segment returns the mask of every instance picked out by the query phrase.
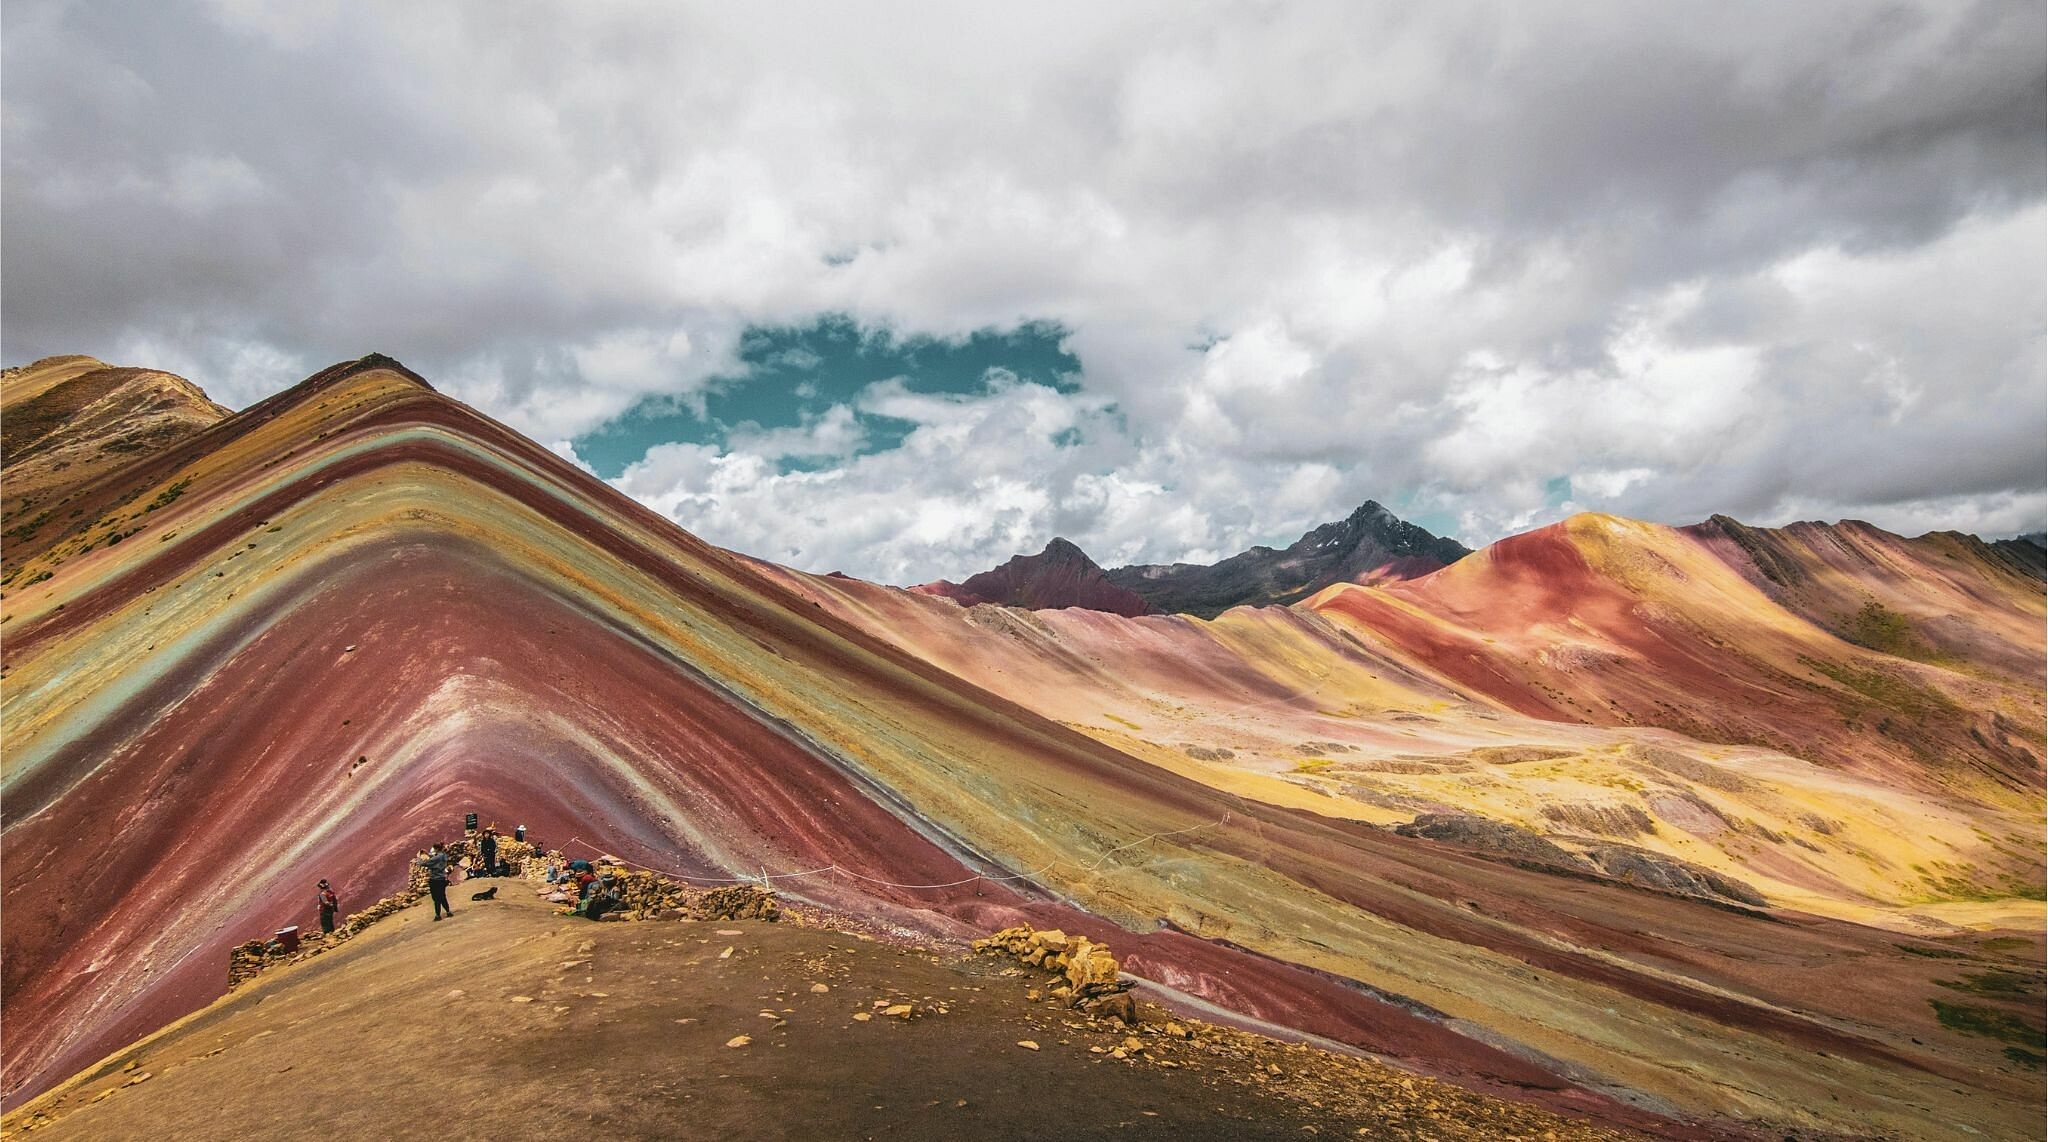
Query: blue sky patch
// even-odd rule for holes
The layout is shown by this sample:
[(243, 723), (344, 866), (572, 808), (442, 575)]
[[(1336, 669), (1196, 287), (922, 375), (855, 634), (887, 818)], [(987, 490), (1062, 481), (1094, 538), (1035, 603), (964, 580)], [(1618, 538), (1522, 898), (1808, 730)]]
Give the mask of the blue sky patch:
[[(662, 395), (645, 398), (627, 412), (572, 442), (577, 454), (605, 478), (615, 478), (657, 444), (680, 442), (727, 446), (731, 436), (814, 427), (873, 384), (899, 377), (909, 392), (934, 395), (972, 395), (989, 391), (992, 371), (1067, 392), (1076, 391), (1080, 361), (1063, 346), (1066, 331), (1054, 323), (1032, 322), (1008, 330), (984, 329), (954, 340), (915, 334), (904, 338), (885, 327), (863, 327), (846, 315), (827, 315), (809, 324), (747, 329), (738, 347), (739, 370), (713, 378), (704, 390), (684, 396)], [(914, 426), (909, 422), (852, 409), (858, 440), (844, 456), (886, 451), (899, 445)], [(838, 459), (834, 453), (797, 451), (778, 460), (784, 471), (820, 469)]]

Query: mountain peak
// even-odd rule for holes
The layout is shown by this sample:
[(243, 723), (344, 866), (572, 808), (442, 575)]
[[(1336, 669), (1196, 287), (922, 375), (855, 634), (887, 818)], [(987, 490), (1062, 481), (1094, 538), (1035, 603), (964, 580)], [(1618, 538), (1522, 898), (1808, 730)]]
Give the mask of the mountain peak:
[(1209, 567), (1183, 564), (1122, 567), (1107, 571), (1108, 580), (1141, 594), (1157, 609), (1211, 618), (1236, 605), (1289, 605), (1339, 582), (1373, 583), (1419, 577), (1470, 554), (1463, 545), (1402, 520), (1378, 501), (1369, 499), (1344, 518), (1314, 527), (1282, 551), (1258, 545)]
[(990, 602), (1041, 609), (1081, 607), (1128, 615), (1169, 612), (1212, 618), (1233, 606), (1289, 604), (1336, 582), (1374, 583), (1418, 577), (1470, 554), (1462, 545), (1400, 519), (1377, 500), (1367, 500), (1344, 518), (1315, 527), (1283, 550), (1258, 545), (1211, 566), (1186, 564), (1129, 566), (1104, 571), (1076, 543), (1055, 536), (1038, 555), (1017, 555), (999, 567), (956, 584), (941, 580), (912, 589), (922, 593), (939, 594), (967, 605)]
[(1035, 558), (1060, 562), (1075, 562), (1084, 563), (1090, 566), (1097, 566), (1080, 546), (1062, 537), (1054, 537)]
[(1376, 500), (1368, 499), (1348, 516), (1346, 522), (1360, 522), (1365, 520), (1383, 516), (1393, 518), (1393, 513)]
[(1142, 596), (1110, 582), (1101, 567), (1079, 546), (1064, 538), (1054, 537), (1038, 555), (1016, 555), (997, 568), (973, 576), (958, 584), (942, 580), (911, 588), (919, 593), (940, 595), (968, 606), (986, 603), (1035, 609), (1081, 608), (1131, 616), (1155, 613)]

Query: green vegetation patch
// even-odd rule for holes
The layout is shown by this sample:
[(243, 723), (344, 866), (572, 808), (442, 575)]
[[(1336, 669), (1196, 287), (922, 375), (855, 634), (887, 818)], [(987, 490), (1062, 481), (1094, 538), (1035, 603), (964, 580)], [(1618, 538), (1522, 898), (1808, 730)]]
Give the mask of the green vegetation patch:
[(1967, 1004), (1953, 1004), (1937, 999), (1929, 999), (1942, 1026), (1963, 1033), (1978, 1035), (2037, 1048), (2048, 1047), (2048, 1033), (2009, 1013), (1986, 1007)]
[(1939, 656), (1918, 634), (1908, 617), (1873, 600), (1843, 622), (1841, 633), (1846, 640), (1868, 648), (1901, 657), (1931, 662)]
[(1800, 661), (1878, 706), (1917, 720), (1925, 719), (1931, 715), (1957, 715), (1962, 710), (1944, 694), (1901, 677), (1876, 670), (1860, 670), (1845, 664), (1802, 656)]
[(2027, 997), (2041, 994), (2042, 984), (2038, 977), (2024, 973), (2000, 970), (1965, 973), (1961, 980), (1935, 980), (1938, 985), (1954, 990), (1992, 997)]
[(148, 503), (144, 508), (144, 512), (153, 512), (174, 502), (181, 496), (192, 481), (189, 477), (167, 487)]
[(2006, 1047), (2003, 1053), (2009, 1060), (2035, 1070), (2043, 1069), (2044, 1065), (2048, 1060), (2042, 1055), (2020, 1047)]

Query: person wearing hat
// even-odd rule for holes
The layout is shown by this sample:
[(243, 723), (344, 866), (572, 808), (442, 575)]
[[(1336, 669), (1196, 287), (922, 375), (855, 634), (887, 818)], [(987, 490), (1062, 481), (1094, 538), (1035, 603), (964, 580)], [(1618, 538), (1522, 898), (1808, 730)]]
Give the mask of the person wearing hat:
[(497, 876), (497, 862), (498, 836), (494, 823), (484, 829), (479, 840), (480, 860), (480, 876)]
[(319, 881), (316, 898), (319, 911), (319, 921), (323, 934), (331, 935), (335, 929), (335, 919), (338, 909), (338, 898), (327, 879), (323, 878)]

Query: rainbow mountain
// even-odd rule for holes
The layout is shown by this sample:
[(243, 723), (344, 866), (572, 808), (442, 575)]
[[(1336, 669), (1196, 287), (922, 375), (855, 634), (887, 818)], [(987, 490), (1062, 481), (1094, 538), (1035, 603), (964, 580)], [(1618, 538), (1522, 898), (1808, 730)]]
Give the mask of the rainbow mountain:
[[(1195, 616), (1009, 609), (782, 568), (710, 546), (381, 355), (335, 366), (232, 416), (151, 373), (137, 402), (162, 414), (146, 446), (106, 449), (74, 430), (76, 461), (8, 501), (0, 639), (5, 1098), (18, 1101), (220, 994), (229, 947), (300, 915), (313, 877), (395, 890), (411, 852), (471, 812), (687, 875), (768, 878), (779, 893), (920, 938), (961, 941), (1018, 922), (1101, 935), (1159, 998), (1369, 1054), (1475, 1088), (1658, 1134), (1801, 1129), (1848, 1134), (2020, 1136), (2039, 1132), (2044, 604), (2039, 559), (1962, 535), (1902, 538), (1859, 524), (1757, 530), (1720, 517), (1689, 529), (1588, 515), (1508, 539), (1413, 580), (1335, 584), (1293, 604)], [(0, 414), (56, 430), (135, 383), (69, 357), (62, 366), (105, 390), (70, 394), (42, 362), (0, 383)]]

